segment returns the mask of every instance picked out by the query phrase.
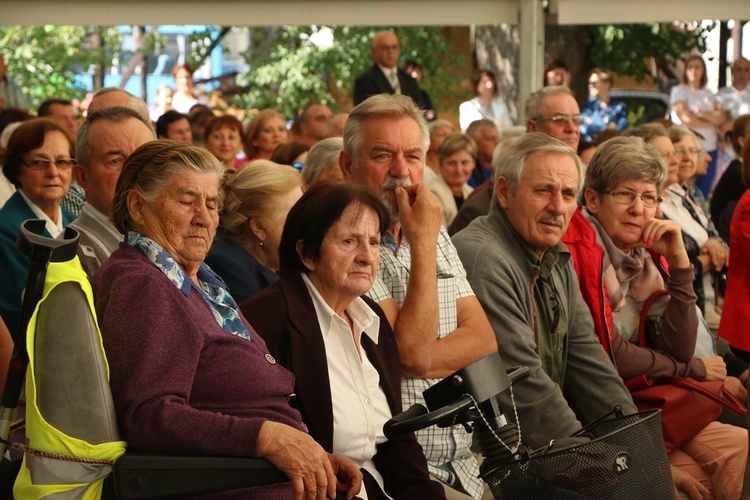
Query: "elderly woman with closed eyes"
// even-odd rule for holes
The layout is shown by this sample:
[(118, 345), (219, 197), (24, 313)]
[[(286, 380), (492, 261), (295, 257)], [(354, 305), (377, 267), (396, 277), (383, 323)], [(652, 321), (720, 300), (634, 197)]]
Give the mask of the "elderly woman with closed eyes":
[(206, 150), (175, 141), (154, 141), (141, 146), (127, 159), (117, 185), (112, 212), (112, 220), (125, 239), (92, 279), (96, 311), (110, 370), (110, 384), (120, 429), (131, 450), (147, 453), (264, 457), (284, 472), (292, 482), (225, 492), (210, 498), (305, 499), (321, 500), (335, 495), (338, 476), (342, 481), (340, 485), (350, 499), (359, 489), (361, 474), (348, 458), (327, 454), (305, 431), (298, 411), (288, 405), (294, 382), (293, 375), (273, 360), (262, 338), (245, 319), (223, 283), (204, 262), (218, 225), (221, 200), (219, 185), (224, 169), (219, 160)]
[(2, 281), (0, 288), (0, 315), (11, 332), (15, 332), (18, 326), (22, 300), (22, 292), (26, 284), (29, 264), (28, 258), (17, 250), (16, 241), (22, 222), (28, 219), (41, 219), (45, 221), (44, 236), (57, 237), (76, 216), (61, 208), (61, 202), (70, 187), (74, 158), (75, 140), (69, 131), (48, 118), (38, 118), (23, 123), (15, 130), (9, 140), (6, 154), (3, 161), (3, 173), (17, 189), (0, 211), (0, 270)]
[(283, 278), (240, 305), (242, 310), (263, 337), (276, 359), (295, 374), (295, 406), (299, 409), (311, 435), (328, 451), (348, 456), (363, 470), (365, 487), (359, 496), (370, 500), (383, 499), (444, 498), (443, 487), (429, 479), (425, 457), (413, 434), (392, 440), (385, 439), (382, 425), (393, 415), (401, 412), (400, 367), (395, 336), (384, 313), (377, 304), (364, 296), (372, 285), (378, 264), (381, 235), (388, 229), (389, 216), (386, 207), (367, 189), (323, 181), (311, 187), (291, 210), (287, 218), (279, 251)]

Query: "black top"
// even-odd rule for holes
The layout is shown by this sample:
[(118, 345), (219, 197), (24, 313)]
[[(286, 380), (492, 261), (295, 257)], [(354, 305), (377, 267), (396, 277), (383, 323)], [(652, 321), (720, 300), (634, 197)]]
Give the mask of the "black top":
[(720, 179), (715, 188), (711, 199), (710, 206), (711, 217), (715, 225), (717, 230), (725, 242), (730, 242), (729, 230), (732, 217), (735, 207), (747, 188), (742, 179), (742, 163), (740, 159), (735, 159), (729, 165)]
[(258, 292), (279, 279), (278, 275), (261, 264), (240, 245), (226, 230), (219, 228), (212, 246), (205, 259), (206, 263), (223, 279), (236, 302), (240, 303), (250, 298)]

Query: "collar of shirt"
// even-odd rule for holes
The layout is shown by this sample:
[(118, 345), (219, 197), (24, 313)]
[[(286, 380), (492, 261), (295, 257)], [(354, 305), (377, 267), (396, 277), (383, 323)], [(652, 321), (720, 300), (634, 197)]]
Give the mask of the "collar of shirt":
[[(411, 268), (411, 250), (408, 242), (402, 233), (400, 245), (393, 233), (388, 229), (381, 239), (381, 247), (386, 249), (407, 268)], [(454, 272), (450, 262), (446, 258), (441, 250), (446, 244), (450, 244), (450, 239), (444, 227), (441, 227), (438, 237), (437, 245), (438, 247), (438, 257), (436, 265), (436, 276), (440, 279), (450, 278), (454, 277)], [(381, 264), (383, 263), (381, 258)]]
[(398, 70), (396, 67), (392, 68), (387, 68), (377, 63), (376, 64), (380, 69), (389, 81), (390, 83), (390, 76), (395, 72), (396, 75), (398, 75)]
[[(390, 230), (386, 231), (381, 240), (381, 246), (387, 248), (393, 255), (397, 255), (398, 250), (400, 245), (393, 234)], [(402, 237), (402, 244), (409, 245), (405, 238)]]
[(119, 240), (123, 240), (123, 236), (117, 229), (113, 224), (110, 218), (99, 211), (92, 205), (88, 202), (86, 202), (81, 212), (85, 211), (93, 218), (98, 221), (100, 225), (104, 227), (107, 231)]
[[(366, 335), (377, 345), (379, 337), (380, 319), (372, 310), (361, 298), (357, 297), (346, 309), (353, 322), (353, 331), (356, 332), (358, 337), (362, 332)], [(321, 331), (324, 337), (330, 332), (333, 321), (337, 319), (345, 322), (325, 301), (313, 283), (311, 282), (306, 273), (301, 273), (304, 282), (308, 289), (315, 307)]]
[(62, 211), (59, 206), (57, 210), (57, 221), (56, 223), (50, 218), (24, 194), (22, 189), (19, 189), (18, 191), (28, 206), (37, 217), (45, 221), (45, 228), (53, 238), (57, 238), (63, 231)]
[(153, 240), (135, 231), (129, 231), (125, 237), (125, 243), (138, 249), (188, 298), (192, 288), (200, 294), (210, 307), (216, 321), (228, 333), (250, 340), (250, 333), (245, 326), (240, 317), (237, 304), (227, 291), (224, 282), (203, 262), (198, 271), (197, 275), (200, 286), (190, 279), (182, 267), (173, 259), (169, 253)]

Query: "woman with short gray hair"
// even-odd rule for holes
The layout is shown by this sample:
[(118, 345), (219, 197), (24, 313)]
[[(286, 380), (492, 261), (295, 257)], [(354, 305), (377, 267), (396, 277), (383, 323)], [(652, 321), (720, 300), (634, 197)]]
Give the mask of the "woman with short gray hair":
[[(582, 294), (592, 314), (596, 334), (623, 379), (642, 376), (656, 378), (668, 375), (705, 380), (726, 380), (724, 385), (742, 398), (742, 382), (727, 375), (727, 368), (721, 357), (708, 353), (703, 357), (694, 356), (701, 323), (692, 284), (694, 270), (684, 246), (680, 226), (673, 221), (655, 218), (661, 201), (660, 193), (669, 175), (661, 153), (638, 137), (617, 137), (601, 143), (587, 169), (584, 190), (585, 205), (574, 215), (563, 239), (573, 258)], [(739, 498), (743, 474), (733, 467), (744, 469), (747, 453), (747, 429), (712, 421), (688, 441), (668, 450), (673, 471), (689, 475), (711, 492), (711, 498)], [(649, 348), (637, 346), (640, 317), (646, 315), (646, 332)], [(649, 298), (662, 294), (666, 290), (668, 297), (657, 299), (648, 311), (641, 310)]]

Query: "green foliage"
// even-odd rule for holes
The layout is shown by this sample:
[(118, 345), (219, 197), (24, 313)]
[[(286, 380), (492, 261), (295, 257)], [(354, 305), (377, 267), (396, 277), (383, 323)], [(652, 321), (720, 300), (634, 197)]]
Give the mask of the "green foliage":
[(194, 32), (189, 35), (189, 49), (186, 56), (186, 63), (194, 70), (201, 67), (210, 55), (212, 50), (218, 45), (221, 45), (221, 40), (229, 30), (231, 28), (226, 27), (212, 26), (206, 26), (203, 30)]
[[(237, 98), (236, 104), (247, 109), (275, 108), (287, 116), (293, 116), (299, 107), (310, 101), (321, 101), (336, 110), (349, 101), (356, 76), (372, 64), (370, 48), (374, 34), (385, 27), (332, 27), (333, 44), (323, 44), (317, 41), (328, 33), (328, 28), (311, 26), (253, 29), (250, 49), (245, 55), (252, 71), (238, 77), (238, 84), (250, 87), (249, 93)], [(401, 27), (392, 29), (399, 37), (401, 48), (401, 60), (414, 59), (423, 65), (423, 86), (437, 102), (450, 93), (450, 89), (459, 83), (460, 77), (450, 69), (461, 61), (453, 54), (439, 27)]]
[(611, 70), (617, 74), (634, 76), (640, 81), (650, 76), (652, 72), (647, 62), (647, 58), (653, 57), (659, 69), (673, 66), (675, 62), (684, 58), (687, 53), (696, 50), (701, 53), (706, 52), (706, 37), (715, 24), (705, 25), (698, 23), (675, 22), (667, 24), (654, 23), (590, 26), (586, 34), (586, 42), (590, 52), (591, 60), (594, 66)]
[(74, 75), (89, 72), (94, 65), (110, 65), (113, 57), (121, 55), (120, 48), (120, 35), (116, 28), (110, 27), (98, 29), (103, 38), (102, 49), (94, 48), (91, 43), (91, 37), (97, 28), (84, 26), (0, 26), (0, 45), (3, 49), (9, 74), (26, 93), (34, 109), (46, 98), (83, 99), (86, 89), (74, 79)]

